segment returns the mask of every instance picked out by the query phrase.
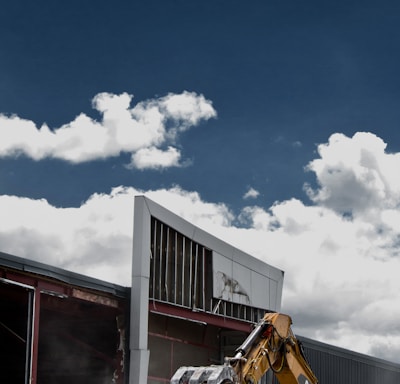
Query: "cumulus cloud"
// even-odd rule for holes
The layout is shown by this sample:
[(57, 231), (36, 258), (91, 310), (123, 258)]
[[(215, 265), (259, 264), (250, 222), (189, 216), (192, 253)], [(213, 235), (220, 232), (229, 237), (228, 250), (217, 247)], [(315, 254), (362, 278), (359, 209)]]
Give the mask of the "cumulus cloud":
[[(225, 204), (205, 202), (197, 192), (186, 191), (179, 187), (149, 191), (140, 191), (132, 187), (116, 187), (108, 194), (94, 194), (78, 208), (56, 208), (44, 200), (34, 200), (12, 196), (0, 196), (0, 210), (8, 217), (0, 223), (0, 239), (3, 251), (56, 265), (92, 276), (126, 285), (130, 284), (130, 273), (133, 214), (133, 195), (143, 194), (203, 229), (245, 251), (285, 271), (285, 278), (282, 310), (293, 317), (295, 332), (318, 340), (390, 360), (399, 362), (397, 347), (400, 343), (399, 313), (400, 230), (398, 226), (400, 215), (399, 182), (392, 167), (398, 170), (398, 154), (386, 154), (384, 141), (372, 134), (359, 133), (351, 137), (335, 134), (326, 143), (319, 146), (319, 157), (310, 162), (307, 169), (315, 174), (318, 186), (312, 190), (308, 187), (311, 205), (295, 199), (278, 202), (268, 208), (248, 205), (237, 218)], [(244, 227), (233, 226), (237, 222), (247, 223)]]
[(34, 122), (14, 116), (0, 115), (0, 157), (24, 155), (36, 160), (47, 158), (57, 158), (73, 163), (77, 163), (117, 156), (124, 152), (132, 154), (132, 162), (129, 167), (152, 168), (162, 168), (181, 165), (181, 158), (180, 151), (174, 146), (179, 134), (198, 124), (203, 120), (207, 120), (217, 115), (210, 101), (205, 99), (203, 95), (185, 91), (180, 94), (169, 94), (164, 97), (140, 102), (131, 108), (132, 95), (125, 93), (118, 95), (107, 93), (100, 93), (93, 98), (92, 105), (102, 115), (102, 119), (98, 121), (93, 119), (82, 113), (72, 121), (52, 130), (45, 124), (38, 128)]
[[(109, 195), (94, 194), (78, 208), (58, 208), (51, 205), (45, 200), (36, 200), (12, 196), (0, 196), (0, 210), (7, 219), (2, 221), (0, 225), (0, 239), (2, 251), (40, 261), (93, 276), (97, 276), (116, 282), (120, 281), (127, 282), (124, 269), (130, 262), (130, 250), (132, 246), (131, 240), (133, 228), (133, 202), (131, 196), (124, 192), (125, 188), (115, 188)], [(102, 269), (106, 264), (108, 277), (99, 275), (98, 271)]]
[(134, 167), (140, 169), (147, 169), (151, 168), (154, 169), (165, 168), (179, 165), (181, 156), (179, 151), (175, 148), (170, 146), (167, 150), (161, 150), (155, 147), (143, 148), (138, 151), (132, 155), (132, 160), (130, 165), (128, 165), (129, 168)]
[(245, 194), (244, 193), (243, 199), (253, 199), (258, 197), (260, 193), (256, 190), (254, 188), (250, 187)]
[(331, 136), (328, 143), (319, 145), (318, 150), (320, 158), (312, 161), (307, 168), (315, 173), (320, 187), (315, 191), (308, 187), (307, 191), (310, 197), (315, 203), (331, 208), (337, 212), (355, 214), (365, 214), (375, 209), (390, 209), (398, 204), (400, 196), (400, 179), (397, 174), (400, 167), (400, 153), (390, 154), (385, 152), (386, 145), (382, 139), (371, 133), (359, 132), (350, 138), (342, 134), (335, 134)]

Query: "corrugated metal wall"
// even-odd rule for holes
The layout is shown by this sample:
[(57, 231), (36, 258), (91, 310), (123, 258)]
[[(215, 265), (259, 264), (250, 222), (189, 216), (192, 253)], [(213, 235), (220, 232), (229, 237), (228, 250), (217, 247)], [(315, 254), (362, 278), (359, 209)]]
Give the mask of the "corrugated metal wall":
[[(316, 376), (321, 384), (400, 384), (400, 364), (393, 363), (326, 344), (302, 337), (297, 337), (302, 341), (306, 356)], [(273, 383), (277, 383), (276, 378)]]

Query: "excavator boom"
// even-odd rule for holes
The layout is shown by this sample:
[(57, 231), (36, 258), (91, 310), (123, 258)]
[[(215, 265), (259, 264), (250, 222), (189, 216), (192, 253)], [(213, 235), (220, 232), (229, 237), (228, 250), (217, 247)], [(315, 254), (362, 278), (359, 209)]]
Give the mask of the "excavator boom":
[(256, 384), (268, 370), (272, 370), (280, 384), (317, 384), (318, 381), (305, 358), (301, 344), (295, 337), (291, 329), (292, 320), (288, 315), (277, 313), (266, 313), (262, 319), (242, 344), (235, 352), (233, 357), (225, 358), (225, 364), (200, 367), (182, 367), (177, 370), (169, 383), (174, 384)]

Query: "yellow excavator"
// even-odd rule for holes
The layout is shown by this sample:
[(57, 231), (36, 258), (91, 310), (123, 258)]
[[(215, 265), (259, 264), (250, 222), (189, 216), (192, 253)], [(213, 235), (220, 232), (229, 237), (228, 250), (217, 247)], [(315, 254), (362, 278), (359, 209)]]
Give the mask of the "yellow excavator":
[(318, 381), (305, 357), (300, 341), (294, 335), (291, 329), (292, 320), (288, 315), (277, 313), (266, 313), (263, 318), (255, 327), (240, 347), (237, 348), (233, 357), (226, 357), (224, 365), (215, 365), (200, 367), (180, 367), (175, 373), (170, 382), (172, 384), (257, 384), (268, 370), (272, 370), (280, 384), (317, 384)]

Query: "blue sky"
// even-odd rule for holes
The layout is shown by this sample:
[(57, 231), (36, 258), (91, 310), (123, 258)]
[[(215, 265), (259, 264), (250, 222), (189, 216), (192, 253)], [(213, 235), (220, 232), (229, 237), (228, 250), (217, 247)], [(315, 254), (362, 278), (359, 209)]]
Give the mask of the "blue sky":
[[(142, 192), (196, 224), (285, 271), (284, 309), (294, 315), (300, 334), (376, 356), (396, 360), (400, 346), (398, 280), (394, 273), (400, 264), (397, 222), (400, 217), (399, 155), (400, 83), (398, 72), (400, 57), (400, 5), (395, 1), (203, 1), (85, 2), (73, 0), (61, 4), (50, 1), (16, 1), (3, 4), (0, 27), (0, 208), (7, 219), (0, 227), (1, 250), (129, 285), (126, 273), (130, 261), (132, 196)], [(389, 313), (381, 334), (370, 335), (379, 310)], [(360, 329), (359, 318), (369, 318)]]
[[(134, 94), (133, 103), (186, 90), (202, 94), (212, 102), (219, 116), (182, 135), (178, 143), (183, 149), (183, 155), (193, 163), (190, 169), (173, 168), (159, 172), (128, 171), (120, 166), (122, 158), (80, 165), (79, 169), (59, 162), (28, 164), (24, 158), (2, 162), (2, 192), (43, 197), (56, 204), (78, 204), (93, 192), (108, 191), (116, 184), (132, 184), (147, 189), (176, 183), (189, 190), (199, 190), (206, 199), (225, 202), (234, 209), (242, 204), (242, 197), (249, 185), (260, 191), (259, 204), (267, 207), (274, 201), (295, 196), (306, 200), (302, 187), (304, 180), (312, 182), (313, 176), (304, 172), (303, 168), (314, 156), (317, 144), (325, 142), (333, 132), (342, 132), (349, 135), (361, 130), (378, 133), (389, 145), (389, 149), (398, 150), (400, 145), (395, 133), (400, 114), (397, 104), (399, 81), (397, 74), (399, 33), (396, 2), (334, 2), (309, 1), (304, 4), (296, 1), (276, 2), (255, 1), (250, 5), (238, 1), (226, 2), (167, 1), (119, 2), (117, 6), (100, 0), (96, 5), (72, 1), (60, 6), (47, 1), (35, 3), (16, 1), (4, 6), (1, 26), (0, 103), (2, 112), (31, 120), (39, 126), (45, 122), (53, 130), (69, 122), (82, 112), (94, 118), (100, 117), (91, 106), (92, 97), (101, 92)], [(38, 180), (41, 173), (52, 178), (51, 186)], [(69, 193), (59, 194), (58, 187)], [(13, 172), (16, 168), (21, 170), (18, 176)], [(98, 169), (102, 175), (94, 175)]]

